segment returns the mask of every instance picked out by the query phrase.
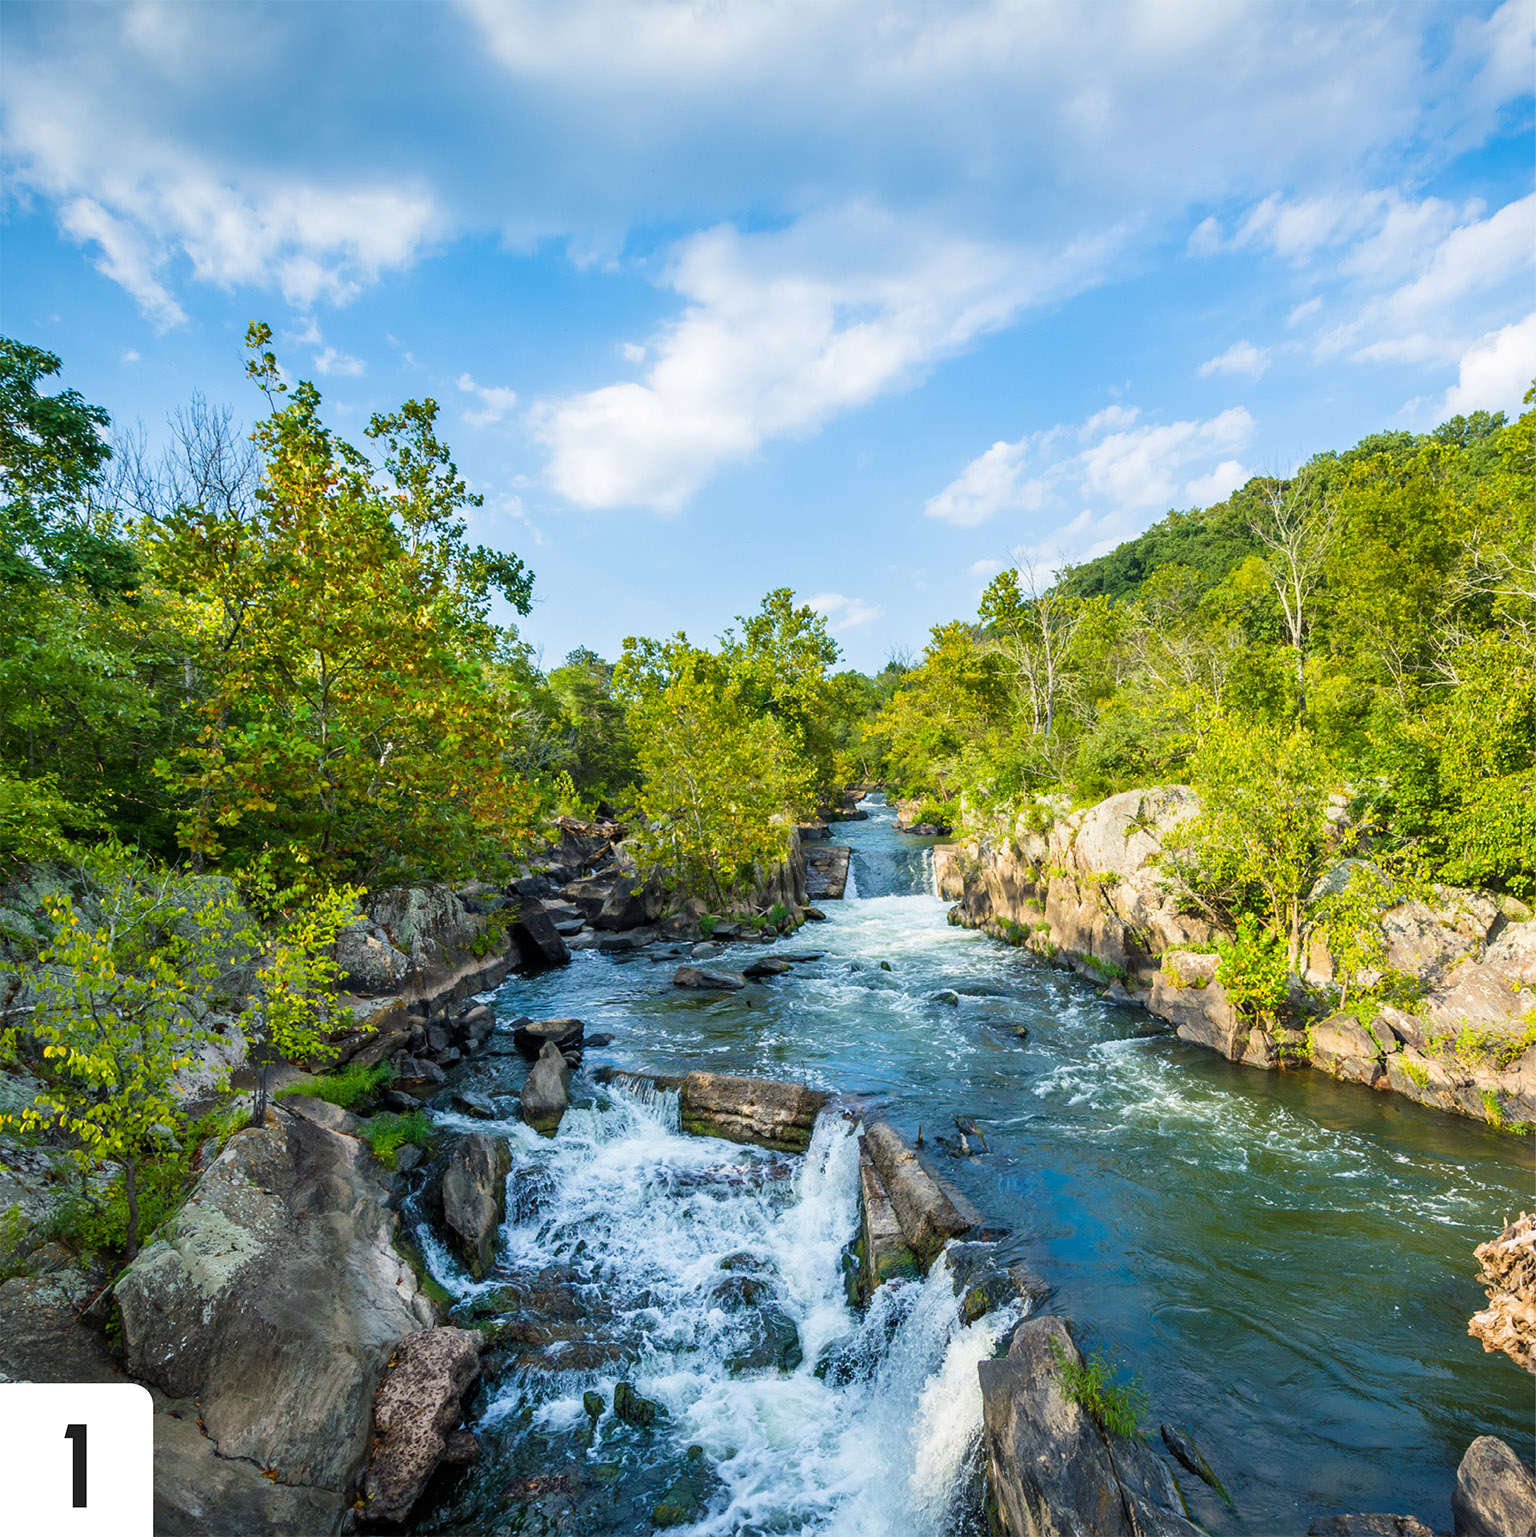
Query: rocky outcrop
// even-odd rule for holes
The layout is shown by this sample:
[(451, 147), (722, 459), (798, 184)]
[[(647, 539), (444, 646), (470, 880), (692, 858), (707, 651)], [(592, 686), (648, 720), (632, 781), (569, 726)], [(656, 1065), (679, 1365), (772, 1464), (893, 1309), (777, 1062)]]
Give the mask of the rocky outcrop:
[(452, 1244), (475, 1280), (483, 1278), (494, 1262), (498, 1232), (506, 1211), (506, 1181), (511, 1169), (511, 1153), (505, 1141), (482, 1131), (466, 1135), (449, 1157), (440, 1188), (444, 1224)]
[(802, 1154), (808, 1147), (818, 1115), (829, 1099), (828, 1094), (794, 1082), (697, 1072), (685, 1076), (680, 1091), (680, 1120), (683, 1131)]
[(926, 1271), (948, 1240), (970, 1232), (980, 1222), (976, 1213), (965, 1210), (953, 1191), (939, 1182), (901, 1135), (886, 1122), (876, 1121), (865, 1125), (861, 1144), (890, 1203), (908, 1248), (921, 1269)]
[(1179, 1495), (1168, 1467), (1140, 1437), (1107, 1435), (1062, 1388), (1061, 1364), (1081, 1361), (1062, 1318), (1044, 1317), (1020, 1323), (1005, 1358), (979, 1362), (987, 1469), (1001, 1533), (1007, 1537), (1195, 1537), (1198, 1530), (1182, 1516)]
[(809, 900), (814, 901), (843, 899), (845, 893), (851, 852), (849, 845), (820, 844), (805, 852), (806, 889)]
[[(967, 842), (935, 850), (935, 872), (942, 892), (959, 894), (950, 921), (985, 931), (1105, 985), (1110, 995), (1138, 1003), (1173, 1024), (1181, 1037), (1248, 1064), (1268, 1068), (1308, 1064), (1334, 1076), (1500, 1125), (1536, 1124), (1536, 922), (1522, 906), (1481, 893), (1440, 888), (1431, 901), (1405, 900), (1382, 915), (1383, 973), (1354, 979), (1357, 993), (1389, 972), (1398, 979), (1396, 1003), (1379, 1003), (1370, 1017), (1326, 1016), (1336, 968), (1320, 940), (1311, 945), (1304, 977), (1293, 977), (1293, 1006), (1280, 1021), (1260, 1026), (1234, 1009), (1218, 979), (1211, 924), (1189, 912), (1166, 861), (1170, 836), (1199, 810), (1194, 792), (1177, 785), (1118, 794), (1086, 810), (1070, 812), (1060, 800), (1038, 797), (1021, 814), (983, 819)], [(1348, 880), (1356, 861), (1343, 861), (1314, 894), (1319, 896)]]
[(867, 1142), (860, 1138), (860, 1191), (861, 1225), (858, 1249), (860, 1264), (856, 1287), (860, 1300), (867, 1302), (877, 1287), (890, 1279), (914, 1277), (920, 1273), (920, 1267), (898, 1219), (895, 1209), (871, 1159)]
[[(178, 1455), (155, 1467), (162, 1504), (181, 1513), (166, 1530), (264, 1533), (329, 1528), (339, 1520), (365, 1467), (372, 1437), (371, 1404), (386, 1362), (400, 1338), (434, 1322), (433, 1309), (392, 1243), (396, 1225), (383, 1172), (361, 1141), (312, 1121), (274, 1109), (264, 1127), (238, 1132), (202, 1177), (186, 1205), (116, 1283), (125, 1368), (174, 1400), (197, 1402), (206, 1434), (194, 1442), (185, 1425), (156, 1427)], [(215, 1519), (197, 1487), (217, 1490), (229, 1483), (219, 1465), (232, 1458), (256, 1472), (227, 1489), (239, 1512)], [(305, 1528), (294, 1523), (295, 1506), (325, 1518)]]
[(1308, 1537), (1435, 1537), (1433, 1530), (1411, 1515), (1371, 1513), (1337, 1515), (1313, 1521), (1308, 1529)]
[(528, 1073), (522, 1088), (520, 1101), (523, 1120), (541, 1134), (553, 1137), (568, 1106), (569, 1066), (560, 1048), (552, 1041), (546, 1041), (541, 1048), (539, 1056)]
[(1536, 1531), (1536, 1476), (1504, 1441), (1484, 1435), (1471, 1443), (1459, 1466), (1451, 1502), (1455, 1537), (1532, 1537)]
[(414, 1332), (399, 1342), (374, 1402), (376, 1438), (362, 1488), (365, 1515), (372, 1521), (403, 1522), (441, 1461), (471, 1461), (478, 1453), (473, 1436), (455, 1430), (463, 1416), (464, 1399), (480, 1377), (479, 1336), (475, 1331), (443, 1327)]
[(1523, 1213), (1496, 1238), (1477, 1247), (1474, 1254), (1482, 1266), (1478, 1279), (1486, 1290), (1489, 1306), (1471, 1317), (1468, 1333), (1481, 1341), (1486, 1352), (1502, 1351), (1526, 1371), (1536, 1374), (1536, 1217)]
[(739, 973), (727, 972), (687, 965), (677, 967), (672, 984), (678, 987), (699, 990), (731, 991), (740, 990), (745, 985), (743, 976)]

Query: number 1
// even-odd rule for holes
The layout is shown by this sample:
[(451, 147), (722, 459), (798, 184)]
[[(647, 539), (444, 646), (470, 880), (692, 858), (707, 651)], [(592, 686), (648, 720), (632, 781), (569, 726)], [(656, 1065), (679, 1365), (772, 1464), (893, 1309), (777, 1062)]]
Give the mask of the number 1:
[(65, 1438), (73, 1441), (72, 1456), (72, 1503), (74, 1508), (85, 1508), (87, 1504), (87, 1426), (83, 1424), (71, 1424), (66, 1427)]

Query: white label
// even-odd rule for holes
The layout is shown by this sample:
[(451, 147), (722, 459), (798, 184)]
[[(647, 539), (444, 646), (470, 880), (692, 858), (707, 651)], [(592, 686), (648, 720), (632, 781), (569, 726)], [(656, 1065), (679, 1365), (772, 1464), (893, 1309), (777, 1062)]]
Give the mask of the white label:
[(52, 1384), (0, 1383), (0, 1470), (5, 1532), (27, 1537), (153, 1537), (153, 1404), (148, 1390), (137, 1384)]

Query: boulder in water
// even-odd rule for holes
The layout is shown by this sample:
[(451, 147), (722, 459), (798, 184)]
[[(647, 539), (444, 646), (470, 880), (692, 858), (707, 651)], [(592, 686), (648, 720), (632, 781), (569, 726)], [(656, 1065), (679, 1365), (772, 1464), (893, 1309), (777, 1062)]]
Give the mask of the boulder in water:
[(1434, 1531), (1412, 1516), (1377, 1513), (1361, 1513), (1337, 1515), (1316, 1520), (1308, 1527), (1308, 1537), (1435, 1537)]
[(775, 957), (764, 957), (745, 966), (742, 973), (744, 977), (755, 980), (783, 974), (791, 970), (788, 961)]
[(977, 1224), (974, 1215), (960, 1211), (950, 1193), (937, 1182), (905, 1141), (888, 1123), (877, 1121), (866, 1125), (862, 1142), (894, 1210), (902, 1232), (917, 1262), (926, 1269), (950, 1238), (960, 1236)]
[(1483, 1435), (1471, 1443), (1458, 1468), (1456, 1485), (1451, 1497), (1455, 1537), (1530, 1537), (1536, 1522), (1536, 1476), (1503, 1440)]
[(679, 1098), (681, 1129), (692, 1134), (718, 1136), (734, 1142), (754, 1144), (780, 1151), (803, 1153), (808, 1147), (817, 1117), (830, 1096), (795, 1082), (694, 1072), (684, 1078)]
[(581, 1020), (573, 1018), (555, 1018), (540, 1021), (520, 1020), (514, 1028), (512, 1038), (518, 1052), (531, 1062), (538, 1059), (546, 1043), (553, 1042), (566, 1056), (579, 1053), (583, 1044), (584, 1025)]
[(521, 1110), (524, 1121), (544, 1136), (555, 1136), (568, 1104), (568, 1088), (570, 1069), (559, 1047), (552, 1041), (546, 1041), (535, 1064), (529, 1071), (521, 1092)]
[(448, 1236), (474, 1278), (480, 1279), (488, 1272), (495, 1257), (496, 1236), (505, 1214), (505, 1186), (511, 1167), (511, 1154), (506, 1142), (485, 1132), (474, 1132), (464, 1138), (450, 1156), (442, 1181), (442, 1210)]
[(779, 1307), (769, 1305), (747, 1315), (748, 1340), (726, 1360), (727, 1369), (733, 1375), (759, 1370), (776, 1369), (782, 1373), (792, 1372), (803, 1362), (803, 1350), (796, 1325)]
[(817, 906), (806, 906), (803, 911), (806, 919), (818, 922), (826, 920), (827, 914)]
[(744, 985), (744, 979), (740, 974), (711, 970), (685, 965), (677, 968), (673, 980), (675, 986), (692, 989), (711, 990), (740, 990)]
[(507, 930), (517, 946), (525, 965), (532, 970), (569, 964), (571, 956), (570, 949), (549, 915), (535, 900), (525, 900), (518, 909), (518, 916)]
[[(453, 1328), (432, 1328), (407, 1335), (396, 1348), (386, 1376), (374, 1402), (375, 1437), (371, 1459), (361, 1488), (368, 1518), (398, 1523), (404, 1520), (449, 1448), (448, 1442), (463, 1414), (463, 1400), (480, 1376), (477, 1335), (472, 1331)], [(456, 1461), (474, 1455), (472, 1438), (470, 1447), (456, 1446)]]
[(953, 989), (942, 989), (932, 995), (930, 1001), (951, 1006), (958, 1006), (960, 1002), (960, 995)]
[(625, 1422), (640, 1428), (650, 1429), (659, 1418), (665, 1417), (666, 1411), (662, 1405), (637, 1393), (632, 1383), (621, 1381), (615, 1385), (613, 1405), (615, 1415)]

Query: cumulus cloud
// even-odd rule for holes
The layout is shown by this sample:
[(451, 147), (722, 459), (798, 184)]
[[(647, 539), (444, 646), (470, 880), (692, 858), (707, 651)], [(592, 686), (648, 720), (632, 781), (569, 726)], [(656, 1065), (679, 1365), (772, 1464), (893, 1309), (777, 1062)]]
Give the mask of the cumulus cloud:
[(456, 385), (461, 392), (474, 395), (483, 403), (481, 409), (464, 412), (464, 420), (474, 426), (485, 426), (500, 422), (515, 406), (518, 398), (516, 392), (507, 387), (485, 387), (477, 384), (470, 374), (466, 372), (460, 375)]
[(1467, 414), (1479, 409), (1517, 413), (1536, 375), (1536, 312), (1519, 321), (1481, 338), (1469, 348), (1460, 361), (1458, 382), (1446, 394), (1442, 415)]
[(1235, 375), (1258, 379), (1269, 367), (1269, 349), (1256, 347), (1246, 340), (1240, 340), (1219, 355), (1208, 360), (1198, 368), (1200, 378), (1215, 375)]
[[(1247, 410), (1236, 406), (1205, 420), (1144, 424), (1134, 407), (1113, 406), (1076, 427), (1059, 425), (1012, 442), (998, 442), (976, 458), (951, 483), (925, 503), (926, 515), (963, 527), (974, 527), (1001, 513), (1023, 514), (1025, 554), (1050, 566), (1102, 552), (1136, 531), (1150, 513), (1176, 505), (1205, 505), (1223, 499), (1251, 474), (1231, 453), (1249, 441), (1255, 425)], [(1001, 567), (997, 561), (979, 560), (970, 569), (971, 576), (987, 577)]]
[(365, 365), (362, 360), (340, 352), (336, 348), (328, 346), (314, 357), (314, 363), (318, 372), (324, 376), (359, 377), (365, 372)]
[(654, 361), (643, 383), (618, 383), (562, 400), (542, 402), (534, 413), (537, 430), (550, 452), (550, 477), (559, 492), (588, 508), (643, 505), (674, 512), (722, 464), (747, 459), (768, 439), (810, 433), (831, 417), (911, 382), (934, 360), (1009, 321), (1026, 306), (1069, 294), (1094, 281), (1118, 243), (1113, 230), (1050, 255), (1003, 249), (939, 234), (920, 235), (877, 210), (860, 209), (800, 222), (782, 231), (750, 235), (722, 225), (679, 244), (665, 280), (689, 302), (682, 315), (656, 335), (649, 349)]
[(867, 624), (882, 616), (885, 610), (860, 598), (829, 592), (815, 595), (807, 600), (809, 608), (827, 619), (829, 630), (835, 635)]

